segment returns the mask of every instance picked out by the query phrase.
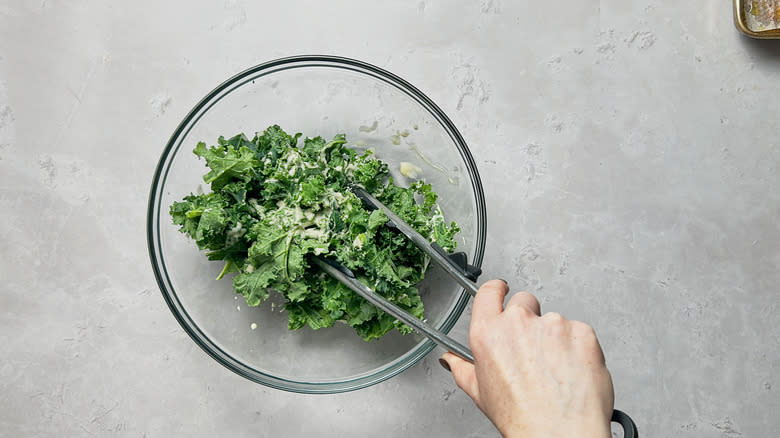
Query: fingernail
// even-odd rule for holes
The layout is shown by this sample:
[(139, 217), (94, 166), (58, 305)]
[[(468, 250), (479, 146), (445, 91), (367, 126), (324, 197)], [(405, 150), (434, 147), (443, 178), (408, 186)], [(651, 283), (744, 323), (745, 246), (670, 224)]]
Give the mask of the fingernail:
[(451, 369), (447, 361), (441, 358), (440, 357), (439, 362), (443, 368), (449, 372), (451, 372)]
[(498, 279), (506, 284), (504, 285), (507, 285), (508, 287), (508, 282), (505, 280), (500, 278)]

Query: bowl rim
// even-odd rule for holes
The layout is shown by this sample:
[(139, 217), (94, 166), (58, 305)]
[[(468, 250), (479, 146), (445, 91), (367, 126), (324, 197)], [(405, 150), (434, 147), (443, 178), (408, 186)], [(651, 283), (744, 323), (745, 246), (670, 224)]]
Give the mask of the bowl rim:
[[(163, 260), (159, 226), (161, 213), (162, 191), (172, 160), (179, 148), (181, 140), (210, 107), (234, 90), (249, 81), (265, 75), (293, 68), (308, 67), (328, 67), (344, 69), (374, 77), (406, 94), (414, 100), (436, 119), (452, 140), (463, 160), (472, 185), (476, 209), (475, 250), (471, 257), (471, 264), (481, 268), (487, 231), (487, 223), (484, 193), (476, 164), (462, 136), (450, 119), (432, 100), (409, 82), (388, 71), (363, 61), (334, 55), (294, 55), (258, 64), (230, 77), (207, 94), (192, 108), (178, 125), (167, 142), (156, 167), (150, 189), (147, 211), (147, 241), (149, 256), (157, 284), (171, 312), (184, 330), (197, 345), (216, 361), (233, 372), (255, 382), (274, 388), (297, 393), (340, 393), (364, 388), (386, 380), (406, 370), (424, 358), (436, 345), (426, 338), (404, 354), (382, 367), (379, 371), (373, 370), (346, 380), (307, 382), (293, 380), (262, 372), (235, 358), (204, 333), (179, 301), (168, 275), (166, 266)], [(462, 287), (456, 304), (439, 329), (447, 334), (460, 317), (468, 302), (470, 296)]]

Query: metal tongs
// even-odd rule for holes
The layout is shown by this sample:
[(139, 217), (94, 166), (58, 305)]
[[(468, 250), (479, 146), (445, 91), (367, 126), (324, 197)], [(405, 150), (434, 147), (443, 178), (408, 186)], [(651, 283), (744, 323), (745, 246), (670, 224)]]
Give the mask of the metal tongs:
[[(361, 187), (352, 185), (351, 190), (363, 203), (366, 208), (372, 211), (378, 209), (383, 211), (389, 220), (385, 225), (397, 229), (417, 246), (472, 296), (476, 296), (478, 289), (475, 283), (482, 269), (468, 264), (466, 254), (462, 252), (449, 254), (436, 243), (431, 243), (378, 200)], [(414, 329), (434, 342), (467, 361), (474, 364), (473, 354), (469, 348), (429, 325), (383, 297), (358, 280), (350, 269), (334, 261), (313, 256), (312, 261), (327, 273), (376, 306)], [(625, 438), (638, 438), (638, 432), (633, 420), (622, 411), (614, 410), (611, 421), (618, 423), (622, 426)]]
[[(396, 229), (408, 238), (431, 258), (432, 262), (442, 268), (460, 285), (474, 297), (478, 289), (475, 282), (482, 270), (468, 264), (466, 254), (462, 252), (452, 254), (448, 253), (436, 243), (431, 243), (378, 200), (361, 187), (352, 186), (351, 190), (363, 203), (366, 208), (372, 211), (378, 209), (383, 211), (389, 220), (385, 225)], [(340, 264), (331, 260), (315, 257), (311, 260), (322, 269), (371, 303), (414, 329), (434, 342), (460, 357), (472, 363), (474, 362), (473, 355), (469, 348), (417, 318), (395, 304), (389, 301), (358, 280), (352, 271)]]

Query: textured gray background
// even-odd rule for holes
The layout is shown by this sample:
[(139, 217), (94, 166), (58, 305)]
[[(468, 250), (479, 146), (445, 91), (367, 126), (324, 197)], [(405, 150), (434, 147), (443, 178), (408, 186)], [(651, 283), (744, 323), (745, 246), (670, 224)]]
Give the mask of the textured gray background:
[[(0, 3), (0, 356), (0, 436), (48, 436), (334, 436), (493, 437), (497, 433), (435, 361), (440, 350), (398, 377), (359, 392), (329, 396), (294, 395), (255, 385), (219, 366), (190, 341), (166, 308), (152, 276), (145, 243), (145, 207), (153, 169), (167, 138), (191, 106), (220, 81), (258, 62), (298, 53), (330, 53), (362, 59), (393, 71), (420, 87), (450, 115), (472, 148), (487, 194), (490, 226), (484, 273), (538, 294), (545, 309), (593, 324), (600, 336), (615, 383), (617, 406), (633, 415), (645, 437), (754, 437), (775, 435), (780, 428), (780, 319), (778, 312), (780, 250), (778, 162), (780, 158), (780, 43), (749, 41), (735, 32), (730, 1), (624, 0), (553, 2), (493, 0), (212, 2), (10, 0)], [(463, 316), (454, 335), (465, 340), (468, 315)]]

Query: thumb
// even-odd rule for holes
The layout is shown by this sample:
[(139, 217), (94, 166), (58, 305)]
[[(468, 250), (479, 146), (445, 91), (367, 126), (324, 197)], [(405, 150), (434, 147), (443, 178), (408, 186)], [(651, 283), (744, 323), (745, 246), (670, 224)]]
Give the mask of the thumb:
[(478, 387), (474, 365), (452, 353), (448, 352), (441, 357), (440, 361), (445, 368), (449, 368), (453, 375), (456, 384), (478, 404)]

